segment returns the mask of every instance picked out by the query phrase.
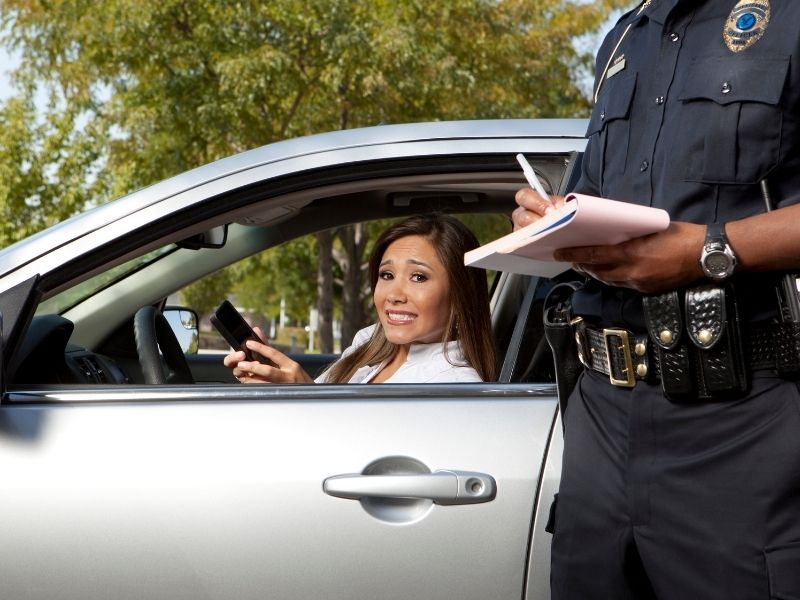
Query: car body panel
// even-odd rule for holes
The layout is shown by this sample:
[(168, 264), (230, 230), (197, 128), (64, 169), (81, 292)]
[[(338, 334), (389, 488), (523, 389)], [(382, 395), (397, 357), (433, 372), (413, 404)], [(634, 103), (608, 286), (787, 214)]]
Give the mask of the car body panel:
[[(98, 390), (92, 393), (60, 391), (47, 394), (50, 403), (27, 404), (24, 393), (2, 411), (0, 509), (13, 517), (4, 525), (3, 546), (11, 548), (0, 565), (0, 595), (5, 598), (343, 598), (520, 598), (523, 592), (527, 548), (539, 473), (556, 407), (550, 390), (508, 385), (501, 392), (482, 384), (419, 389), (387, 385), (367, 399), (350, 390), (294, 388), (290, 397), (263, 386), (240, 386), (217, 401), (221, 388), (196, 389), (191, 397), (169, 389)], [(390, 521), (367, 513), (361, 503), (323, 494), (322, 480), (333, 475), (362, 472), (370, 463), (398, 456), (413, 458), (429, 468), (475, 471), (494, 476), (498, 492), (491, 502), (450, 506), (387, 502)]]
[[(565, 153), (575, 149), (585, 130), (583, 120), (507, 120), (480, 122), (447, 122), (371, 128), (328, 133), (269, 145), (206, 165), (131, 194), (114, 202), (83, 213), (0, 252), (0, 292), (38, 273), (43, 273), (60, 264), (103, 246), (145, 225), (230, 190), (244, 188), (256, 182), (324, 168), (328, 166), (412, 156), (463, 153), (508, 152), (511, 146), (518, 152)], [(465, 143), (468, 138), (481, 143), (469, 145)], [(58, 248), (58, 257), (50, 250)]]

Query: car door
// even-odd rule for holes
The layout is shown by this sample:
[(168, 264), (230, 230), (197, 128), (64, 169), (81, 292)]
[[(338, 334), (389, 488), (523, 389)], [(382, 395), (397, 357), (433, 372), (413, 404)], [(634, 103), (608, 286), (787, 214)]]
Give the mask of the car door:
[[(548, 537), (543, 534), (543, 518), (552, 497), (560, 437), (554, 384), (538, 383), (428, 384), (281, 386), (196, 383), (189, 385), (106, 384), (44, 384), (28, 378), (0, 385), (0, 510), (4, 516), (0, 546), (0, 597), (29, 599), (146, 598), (410, 598), (547, 598)], [(167, 181), (91, 212), (0, 255), (0, 314), (4, 320), (2, 377), (26, 354), (27, 329), (39, 299), (70, 291), (71, 284), (200, 230), (233, 221), (245, 235), (227, 248), (245, 255), (264, 235), (276, 242), (311, 226), (330, 227), (350, 219), (341, 206), (370, 218), (414, 212), (418, 203), (450, 197), (460, 213), (475, 200), (473, 178), (461, 183), (470, 195), (450, 194), (450, 173), (489, 173), (489, 182), (517, 185), (508, 172), (516, 152), (537, 152), (554, 182), (565, 181), (573, 152), (582, 144), (559, 123), (545, 123), (545, 133), (521, 133), (521, 123), (457, 124), (445, 127), (377, 128), (362, 135), (339, 131), (327, 147), (312, 139), (281, 143)], [(190, 263), (179, 250), (170, 255), (179, 268), (148, 273), (145, 267), (97, 288), (92, 301), (57, 314), (76, 328), (71, 337), (37, 339), (39, 359), (26, 364), (26, 374), (47, 370), (72, 347), (136, 363), (134, 345), (102, 346), (108, 332), (123, 329), (135, 309), (161, 301), (176, 288), (229, 263), (224, 251), (199, 252)], [(407, 192), (404, 185), (382, 196), (355, 198), (369, 171), (391, 182), (416, 173), (421, 166), (433, 177)], [(327, 193), (307, 195), (310, 179)], [(352, 182), (347, 194), (339, 193), (339, 181)]]
[(7, 598), (192, 598), (521, 598), (523, 592), (538, 485), (557, 404), (549, 387), (510, 384), (388, 385), (378, 386), (220, 386), (188, 390), (169, 386), (116, 389), (34, 389), (12, 392), (0, 409), (0, 506), (4, 519), (0, 564), (0, 596)]

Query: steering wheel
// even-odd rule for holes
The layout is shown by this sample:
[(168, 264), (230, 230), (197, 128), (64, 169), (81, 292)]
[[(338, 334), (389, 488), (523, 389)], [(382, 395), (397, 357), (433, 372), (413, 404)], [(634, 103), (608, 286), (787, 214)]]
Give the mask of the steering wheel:
[(160, 311), (151, 306), (146, 306), (139, 309), (134, 316), (134, 332), (137, 352), (146, 384), (160, 384), (171, 383), (180, 384), (195, 383), (184, 353), (175, 335), (166, 318)]

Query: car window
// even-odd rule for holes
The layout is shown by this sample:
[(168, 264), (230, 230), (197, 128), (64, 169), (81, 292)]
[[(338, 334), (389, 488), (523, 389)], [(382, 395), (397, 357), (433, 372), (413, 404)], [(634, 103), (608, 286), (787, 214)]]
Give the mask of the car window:
[[(253, 326), (259, 326), (268, 337), (270, 344), (295, 358), (299, 355), (337, 355), (349, 345), (356, 331), (374, 322), (375, 318), (366, 267), (373, 240), (394, 220), (381, 220), (356, 224), (304, 236), (244, 259), (184, 288), (168, 299), (168, 303), (192, 308), (198, 313), (200, 331), (199, 352), (228, 352), (229, 346), (211, 324), (209, 315), (221, 300), (228, 298)], [(475, 233), (482, 244), (510, 231), (511, 226), (507, 215), (493, 214), (459, 216)], [(333, 321), (328, 325), (320, 316), (320, 307), (327, 303), (332, 306)], [(333, 243), (328, 263), (321, 249), (325, 243)], [(487, 272), (487, 285), (491, 285), (495, 273)], [(322, 263), (331, 265), (327, 271), (321, 270)]]

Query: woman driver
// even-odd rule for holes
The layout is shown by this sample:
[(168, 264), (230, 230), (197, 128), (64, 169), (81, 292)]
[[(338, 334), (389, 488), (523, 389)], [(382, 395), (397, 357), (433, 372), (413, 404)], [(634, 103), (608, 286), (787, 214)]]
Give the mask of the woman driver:
[[(317, 378), (317, 383), (414, 383), (491, 381), (495, 379), (496, 367), (485, 271), (464, 266), (463, 254), (479, 245), (474, 235), (463, 223), (448, 215), (422, 215), (409, 218), (388, 228), (377, 240), (370, 257), (369, 274), (378, 321), (355, 335), (353, 342), (336, 362)], [(246, 361), (241, 350), (225, 356), (224, 363), (242, 383), (314, 383), (311, 377), (295, 362), (277, 350), (263, 343), (248, 341), (247, 348), (278, 366), (272, 366), (256, 361)], [(258, 335), (264, 340), (263, 332), (257, 329)]]

